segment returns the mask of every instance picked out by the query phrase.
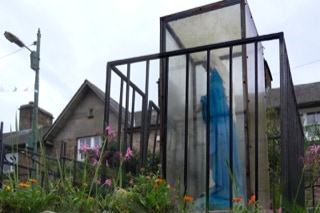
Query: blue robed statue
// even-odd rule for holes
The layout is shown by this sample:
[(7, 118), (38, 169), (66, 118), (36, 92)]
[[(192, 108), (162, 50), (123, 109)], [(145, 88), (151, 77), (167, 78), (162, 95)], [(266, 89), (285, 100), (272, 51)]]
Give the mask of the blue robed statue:
[[(230, 207), (230, 189), (231, 185), (230, 182), (231, 178), (230, 169), (230, 127), (230, 110), (229, 108), (223, 81), (217, 70), (214, 68), (210, 74), (210, 86), (209, 84), (210, 91), (209, 98), (210, 104), (209, 115), (207, 115), (207, 108), (208, 102), (207, 95), (201, 96), (202, 114), (203, 120), (207, 126), (210, 122), (210, 166), (212, 173), (212, 177), (215, 184), (209, 193), (209, 206), (210, 210), (227, 209)], [(235, 124), (232, 120), (233, 129), (232, 132), (232, 140), (233, 160), (232, 165), (233, 169), (232, 174), (236, 183), (232, 183), (233, 197), (243, 197), (242, 183), (238, 150), (238, 142)], [(203, 210), (205, 207), (205, 196), (199, 198), (195, 201), (194, 208), (196, 210)]]

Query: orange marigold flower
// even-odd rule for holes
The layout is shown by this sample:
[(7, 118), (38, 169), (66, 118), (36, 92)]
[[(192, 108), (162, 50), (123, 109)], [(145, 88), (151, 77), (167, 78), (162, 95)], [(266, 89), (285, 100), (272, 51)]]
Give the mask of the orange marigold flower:
[(89, 195), (89, 200), (94, 200), (94, 197), (90, 196)]
[(130, 179), (129, 182), (130, 185), (133, 185), (134, 184), (134, 180), (132, 179)]
[(167, 184), (167, 188), (170, 189), (171, 188), (170, 184)]
[(238, 202), (242, 202), (244, 200), (241, 198), (236, 198), (238, 197), (234, 198), (233, 197), (233, 201)]
[(160, 186), (158, 184), (154, 184), (154, 188), (158, 189), (157, 188)]
[(157, 178), (157, 182), (162, 183), (163, 180), (161, 178)]
[(184, 201), (188, 201), (192, 202), (193, 200), (193, 198), (189, 196), (185, 195), (183, 199)]
[(250, 199), (248, 203), (249, 205), (255, 202), (256, 198), (255, 194), (254, 196), (253, 194), (250, 198)]
[(32, 183), (36, 183), (38, 181), (35, 179), (31, 178), (28, 180)]
[(30, 187), (30, 184), (24, 183), (20, 183), (19, 186), (21, 187), (25, 187), (26, 188)]

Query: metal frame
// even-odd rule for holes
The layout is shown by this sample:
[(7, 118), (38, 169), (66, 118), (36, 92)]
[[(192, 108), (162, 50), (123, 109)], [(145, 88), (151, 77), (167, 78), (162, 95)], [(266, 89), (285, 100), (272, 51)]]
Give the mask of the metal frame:
[[(299, 118), (291, 77), (285, 45), (283, 32), (237, 40), (202, 46), (174, 51), (166, 52), (121, 60), (108, 62), (107, 67), (106, 92), (105, 95), (105, 115), (104, 126), (109, 123), (109, 105), (111, 81), (110, 77), (112, 72), (118, 72), (116, 67), (119, 65), (125, 65), (130, 66), (131, 63), (155, 60), (161, 60), (160, 67), (161, 71), (160, 82), (160, 110), (162, 157), (162, 166), (164, 179), (166, 176), (166, 143), (167, 131), (166, 127), (168, 121), (167, 117), (168, 87), (168, 62), (170, 57), (185, 55), (187, 60), (186, 67), (186, 73), (188, 69), (189, 54), (206, 50), (209, 56), (211, 50), (222, 48), (229, 48), (229, 54), (232, 55), (232, 48), (235, 46), (251, 44), (255, 44), (255, 93), (255, 102), (258, 103), (257, 88), (258, 85), (257, 72), (258, 67), (257, 62), (257, 44), (264, 41), (279, 40), (280, 64), (281, 111), (282, 171), (282, 190), (284, 198), (292, 201), (296, 198), (292, 195), (297, 195), (296, 203), (301, 204), (304, 202), (304, 191), (299, 189), (304, 189), (301, 184), (297, 184), (302, 176), (302, 169), (301, 165), (292, 164), (292, 159), (298, 159), (298, 157), (303, 156), (303, 147), (304, 141), (302, 127)], [(259, 144), (257, 127), (254, 132), (254, 142), (256, 146), (254, 159), (256, 159), (255, 171), (255, 193), (258, 197), (258, 160), (258, 148)], [(259, 126), (258, 105), (255, 103), (255, 126)], [(209, 175), (209, 154), (207, 151), (206, 156), (206, 174)], [(144, 136), (144, 133), (149, 126), (142, 122), (141, 129), (141, 136)], [(126, 83), (131, 86), (135, 87), (134, 83), (130, 81), (130, 71), (126, 77)], [(148, 103), (147, 96), (148, 92), (146, 87), (146, 92), (139, 94), (145, 99), (142, 103)], [(206, 194), (207, 206), (209, 199), (208, 195), (209, 189), (209, 181), (206, 181)], [(185, 186), (187, 186), (187, 166), (185, 162), (184, 175)], [(206, 135), (207, 141), (207, 150), (209, 150), (209, 132), (207, 127), (207, 131)], [(141, 138), (141, 151), (145, 145), (146, 138)], [(141, 161), (145, 163), (145, 155), (141, 154)], [(145, 114), (147, 106), (143, 106), (142, 114)], [(186, 112), (188, 109), (188, 101), (186, 96)], [(187, 135), (185, 135), (185, 143), (188, 143)], [(183, 155), (188, 159), (188, 151)], [(232, 62), (229, 69), (232, 75)], [(232, 96), (232, 84), (230, 84), (230, 91)], [(234, 152), (231, 145), (230, 147), (230, 153)], [(208, 81), (207, 83), (207, 94), (209, 92)], [(232, 99), (230, 99), (230, 106), (232, 106)], [(294, 145), (289, 141), (295, 141)], [(187, 119), (185, 125), (188, 126)], [(207, 69), (210, 66), (207, 63)], [(188, 86), (184, 89), (188, 90)], [(126, 92), (126, 96), (130, 95)], [(231, 81), (233, 76), (230, 76)], [(230, 119), (233, 119), (231, 114)], [(232, 135), (230, 139), (232, 142)]]

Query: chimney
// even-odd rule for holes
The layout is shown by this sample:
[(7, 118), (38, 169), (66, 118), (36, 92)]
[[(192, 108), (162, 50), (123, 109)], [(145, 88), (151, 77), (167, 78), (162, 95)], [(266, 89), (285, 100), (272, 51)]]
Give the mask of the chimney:
[[(28, 104), (22, 105), (21, 105), (19, 109), (20, 111), (19, 128), (20, 132), (21, 130), (32, 129), (33, 114), (34, 102), (29, 102)], [(38, 110), (38, 127), (44, 126), (43, 127), (51, 126), (52, 124), (53, 119), (53, 115), (45, 110), (44, 110), (39, 107)]]

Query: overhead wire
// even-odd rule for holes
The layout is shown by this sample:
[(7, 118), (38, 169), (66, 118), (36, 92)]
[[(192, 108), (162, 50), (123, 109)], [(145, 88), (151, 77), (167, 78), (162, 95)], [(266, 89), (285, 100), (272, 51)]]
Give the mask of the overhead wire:
[(0, 60), (14, 54), (22, 50), (23, 50), (23, 48), (19, 48), (19, 49), (15, 51), (8, 54), (4, 55), (0, 57)]
[[(1, 56), (0, 55), (0, 60), (14, 54), (18, 52), (23, 50), (25, 48), (21, 48), (17, 49), (17, 50), (5, 55)], [(34, 41), (33, 43), (28, 46), (29, 47), (33, 45), (35, 45)]]
[[(319, 59), (312, 61), (302, 64), (292, 67), (291, 70), (300, 68), (305, 66), (319, 62), (320, 62), (320, 59)], [(276, 73), (272, 73), (272, 75), (277, 75), (281, 73), (277, 72)]]
[(315, 63), (320, 62), (320, 59), (316, 59), (318, 60), (313, 61), (303, 64), (293, 67), (292, 68), (292, 69), (296, 69), (302, 67)]

